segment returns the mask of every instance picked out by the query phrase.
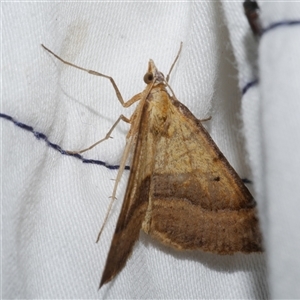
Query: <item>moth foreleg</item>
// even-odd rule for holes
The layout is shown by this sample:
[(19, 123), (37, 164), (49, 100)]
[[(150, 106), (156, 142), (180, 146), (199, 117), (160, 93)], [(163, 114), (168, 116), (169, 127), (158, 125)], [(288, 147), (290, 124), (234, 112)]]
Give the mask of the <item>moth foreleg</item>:
[(42, 47), (51, 54), (59, 60), (65, 64), (81, 70), (93, 75), (102, 77), (106, 78), (110, 80), (116, 93), (116, 95), (119, 101), (122, 105), (124, 107), (128, 107), (135, 102), (139, 100), (139, 94), (130, 99), (129, 101), (125, 102), (113, 78), (110, 76), (100, 73), (96, 71), (90, 70), (76, 65), (64, 60), (42, 44), (41, 45)]

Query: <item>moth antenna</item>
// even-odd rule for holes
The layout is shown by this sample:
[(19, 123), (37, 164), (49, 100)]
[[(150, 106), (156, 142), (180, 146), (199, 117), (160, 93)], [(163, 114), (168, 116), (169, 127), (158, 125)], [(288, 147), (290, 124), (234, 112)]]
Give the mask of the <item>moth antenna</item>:
[(167, 75), (166, 80), (167, 83), (169, 80), (170, 75), (173, 69), (173, 68), (175, 65), (180, 55), (182, 48), (183, 42), (181, 42), (180, 45), (180, 47), (177, 55), (172, 65), (171, 66), (170, 70)]
[(171, 87), (168, 83), (169, 82), (165, 82), (167, 87), (169, 88), (173, 96), (177, 101), (178, 99), (176, 97), (174, 92)]
[(113, 192), (111, 197), (111, 201), (108, 208), (105, 218), (98, 235), (97, 238), (96, 243), (98, 243), (105, 225), (107, 221), (114, 202), (116, 198), (116, 193), (118, 185), (119, 182), (122, 176), (123, 172), (125, 168), (127, 159), (130, 152), (130, 150), (133, 144), (132, 141), (132, 137), (130, 137), (127, 141), (123, 155), (121, 161), (119, 170), (116, 178), (115, 181)]

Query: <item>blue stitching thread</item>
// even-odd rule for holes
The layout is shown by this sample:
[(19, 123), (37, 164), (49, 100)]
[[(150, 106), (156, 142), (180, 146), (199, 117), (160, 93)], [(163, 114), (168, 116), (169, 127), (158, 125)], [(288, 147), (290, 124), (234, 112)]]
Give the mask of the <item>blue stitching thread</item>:
[(262, 30), (262, 31), (261, 35), (265, 34), (265, 33), (278, 27), (285, 26), (287, 26), (300, 25), (300, 20), (292, 20), (288, 21), (282, 21), (271, 24), (266, 28)]
[(242, 95), (244, 95), (248, 90), (249, 89), (253, 86), (257, 85), (259, 82), (259, 80), (257, 79), (254, 80), (246, 84), (242, 90)]
[[(69, 154), (58, 145), (50, 142), (46, 136), (45, 134), (38, 132), (33, 129), (34, 128), (23, 123), (21, 123), (13, 119), (12, 117), (2, 113), (0, 113), (0, 117), (1, 117), (12, 122), (17, 126), (28, 131), (32, 132), (34, 135), (38, 140), (43, 139), (48, 145), (49, 146), (55, 150), (60, 152), (63, 155), (71, 156), (80, 159), (83, 163), (87, 163), (100, 165), (112, 170), (119, 169), (120, 165), (110, 165), (100, 160), (86, 159), (79, 154)], [(246, 178), (245, 177), (242, 181), (247, 184), (252, 184), (252, 181)], [(125, 166), (125, 170), (130, 170), (130, 166)]]
[[(25, 130), (32, 132), (35, 137), (39, 140), (41, 139), (45, 141), (49, 147), (50, 147), (59, 152), (63, 155), (71, 156), (81, 160), (83, 163), (100, 165), (112, 170), (117, 169), (119, 169), (120, 165), (110, 165), (104, 162), (99, 160), (89, 159), (84, 158), (82, 155), (78, 154), (69, 154), (58, 145), (53, 143), (49, 141), (45, 134), (35, 131), (32, 127), (25, 124), (17, 121), (12, 118), (11, 116), (1, 113), (0, 112), (0, 117), (1, 117), (12, 122), (17, 126)], [(129, 166), (125, 166), (126, 171), (127, 170), (131, 169), (130, 168)]]
[[(300, 20), (292, 20), (290, 21), (282, 21), (270, 24), (269, 26), (262, 30), (261, 35), (261, 36), (269, 31), (274, 29), (278, 27), (287, 26), (300, 25)], [(242, 95), (244, 95), (248, 90), (250, 88), (253, 86), (257, 85), (259, 81), (260, 80), (256, 79), (246, 84), (242, 89)]]

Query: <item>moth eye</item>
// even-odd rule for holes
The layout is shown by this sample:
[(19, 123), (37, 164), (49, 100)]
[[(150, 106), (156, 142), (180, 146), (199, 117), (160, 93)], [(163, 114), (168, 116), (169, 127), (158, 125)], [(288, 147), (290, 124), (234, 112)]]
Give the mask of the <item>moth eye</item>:
[(147, 72), (144, 76), (144, 78), (143, 79), (146, 84), (148, 84), (152, 82), (154, 78), (153, 79), (153, 74), (149, 72)]

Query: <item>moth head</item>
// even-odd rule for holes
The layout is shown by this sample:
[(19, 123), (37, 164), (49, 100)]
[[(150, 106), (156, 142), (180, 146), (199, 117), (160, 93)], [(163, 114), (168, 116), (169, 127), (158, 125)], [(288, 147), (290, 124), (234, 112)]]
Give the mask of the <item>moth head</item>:
[(147, 84), (149, 84), (153, 82), (156, 83), (161, 83), (165, 81), (164, 75), (157, 69), (153, 61), (153, 60), (150, 59), (148, 66), (148, 70), (146, 74), (144, 76), (144, 82)]

